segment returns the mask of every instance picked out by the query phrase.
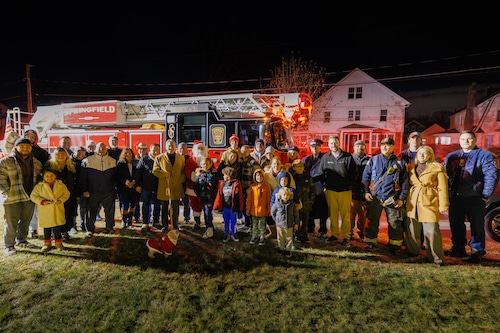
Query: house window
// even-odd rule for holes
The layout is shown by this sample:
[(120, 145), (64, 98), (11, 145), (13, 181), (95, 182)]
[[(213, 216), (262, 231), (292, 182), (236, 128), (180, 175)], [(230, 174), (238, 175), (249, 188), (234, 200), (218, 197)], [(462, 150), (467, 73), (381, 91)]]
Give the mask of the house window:
[(451, 137), (450, 137), (442, 136), (444, 137), (440, 137), (440, 144), (443, 145), (450, 145), (451, 143)]
[(324, 112), (324, 123), (330, 123), (330, 112)]
[(395, 136), (395, 134), (381, 134), (373, 133), (372, 136), (371, 142), (371, 146), (372, 150), (375, 149), (376, 149), (380, 146), (380, 142), (386, 137), (391, 138), (394, 140)]
[(362, 97), (362, 87), (356, 87), (356, 99), (361, 99)]
[(387, 121), (387, 110), (385, 109), (381, 110), (380, 111), (380, 121)]
[(350, 87), (352, 88), (348, 88), (348, 99), (361, 99), (362, 97), (362, 87)]
[(348, 121), (359, 121), (360, 119), (360, 110), (349, 110), (348, 113)]

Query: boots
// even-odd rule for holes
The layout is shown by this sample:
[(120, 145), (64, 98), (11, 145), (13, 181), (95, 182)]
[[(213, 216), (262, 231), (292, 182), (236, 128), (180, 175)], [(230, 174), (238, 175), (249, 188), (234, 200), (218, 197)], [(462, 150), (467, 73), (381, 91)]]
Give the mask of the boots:
[(200, 229), (201, 227), (201, 216), (196, 216), (194, 217), (195, 223), (195, 224), (193, 228), (193, 231), (196, 231)]
[(122, 211), (122, 218), (121, 229), (126, 229), (128, 224), (128, 213), (126, 211)]
[(52, 241), (50, 240), (44, 240), (44, 244), (42, 248), (41, 247), (41, 252), (44, 253), (50, 251), (52, 248)]
[(212, 238), (214, 233), (212, 227), (209, 227), (205, 230), (207, 231), (203, 234), (202, 238), (206, 239), (208, 238)]
[(63, 239), (56, 239), (55, 242), (55, 248), (59, 251), (63, 250), (65, 249), (63, 245)]
[(267, 225), (268, 231), (269, 231), (265, 236), (266, 239), (275, 238), (277, 237), (276, 226), (277, 225)]
[(128, 227), (132, 228), (133, 227), (132, 220), (134, 213), (135, 212), (129, 212), (127, 216), (127, 219)]

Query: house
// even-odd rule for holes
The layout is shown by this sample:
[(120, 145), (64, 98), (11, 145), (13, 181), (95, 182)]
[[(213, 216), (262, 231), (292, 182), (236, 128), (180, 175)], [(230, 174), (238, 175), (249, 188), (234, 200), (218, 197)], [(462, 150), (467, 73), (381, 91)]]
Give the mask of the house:
[(476, 102), (477, 88), (474, 82), (469, 88), (467, 106), (450, 116), (450, 124), (448, 130), (439, 131), (432, 134), (428, 134), (427, 144), (432, 147), (438, 160), (443, 160), (449, 152), (460, 149), (459, 141), (460, 133), (465, 130), (473, 130), (477, 138), (477, 145), (481, 148), (487, 149), (498, 154), (500, 151), (500, 92), (490, 94), (488, 90), (485, 97)]
[(307, 144), (309, 139), (317, 137), (325, 142), (322, 148), (323, 151), (328, 151), (327, 143), (329, 135), (337, 135), (340, 139), (342, 150), (352, 152), (354, 143), (359, 140), (365, 140), (367, 154), (372, 155), (379, 152), (380, 141), (386, 137), (392, 138), (396, 141), (395, 152), (402, 150), (404, 137), (405, 113), (410, 103), (358, 68), (356, 68), (313, 102), (313, 110), (308, 123), (307, 129), (293, 129), (294, 143), (304, 151), (308, 151)]
[(405, 137), (404, 142), (407, 142), (408, 136), (410, 133), (415, 132), (422, 132), (425, 130), (426, 126), (415, 120), (411, 120), (411, 121), (405, 124), (405, 131), (404, 129)]

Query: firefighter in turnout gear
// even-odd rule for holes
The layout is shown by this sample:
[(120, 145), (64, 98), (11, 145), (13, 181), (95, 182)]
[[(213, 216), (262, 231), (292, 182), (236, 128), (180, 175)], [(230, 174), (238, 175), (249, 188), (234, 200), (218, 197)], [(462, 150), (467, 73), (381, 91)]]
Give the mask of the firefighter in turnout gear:
[(367, 211), (366, 216), (367, 220), (365, 241), (367, 244), (366, 249), (370, 250), (377, 245), (377, 240), (381, 213), (384, 209), (387, 219), (389, 240), (388, 244), (390, 252), (396, 255), (400, 254), (404, 238), (403, 220), (406, 213), (404, 205), (409, 188), (409, 182), (406, 164), (403, 160), (396, 157), (393, 152), (395, 143), (392, 138), (386, 138), (381, 141), (381, 153), (374, 156), (369, 160), (364, 170), (362, 178), (367, 206)]

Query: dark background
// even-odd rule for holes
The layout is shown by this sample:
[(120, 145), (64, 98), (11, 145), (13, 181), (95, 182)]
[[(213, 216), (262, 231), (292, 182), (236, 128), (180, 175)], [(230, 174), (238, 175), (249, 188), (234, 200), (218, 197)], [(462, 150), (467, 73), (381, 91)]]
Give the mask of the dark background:
[(409, 4), (402, 8), (381, 4), (364, 5), (359, 3), (349, 9), (332, 3), (276, 4), (256, 2), (227, 5), (208, 3), (155, 3), (143, 2), (106, 8), (101, 4), (78, 3), (49, 7), (45, 4), (25, 5), (2, 5), (0, 76), (0, 102), (10, 108), (18, 106), (26, 111), (26, 64), (31, 64), (30, 69), (34, 106), (76, 101), (115, 99), (137, 99), (143, 97), (174, 97), (199, 93), (213, 93), (257, 91), (268, 84), (273, 69), (292, 54), (325, 69), (329, 87), (358, 67), (410, 102), (409, 115), (431, 114), (441, 111), (454, 111), (466, 105), (468, 85), (477, 81), (479, 97), (490, 87), (494, 91), (500, 89), (500, 47), (493, 9), (471, 7), (436, 9), (420, 4)]

